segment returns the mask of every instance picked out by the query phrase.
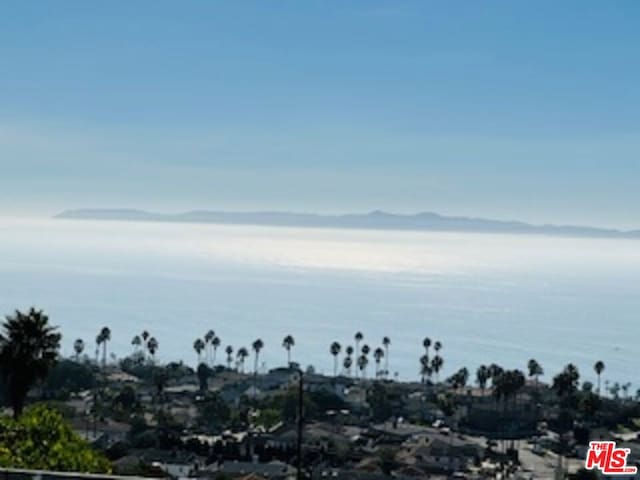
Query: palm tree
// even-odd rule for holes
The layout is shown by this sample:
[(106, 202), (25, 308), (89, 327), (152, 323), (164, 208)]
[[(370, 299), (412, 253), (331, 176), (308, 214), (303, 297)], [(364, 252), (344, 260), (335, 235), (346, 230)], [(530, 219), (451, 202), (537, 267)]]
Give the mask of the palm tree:
[(425, 352), (420, 358), (420, 368), (421, 382), (425, 384), (427, 379), (430, 379), (432, 372), (432, 368), (428, 356)]
[(437, 355), (442, 348), (442, 343), (440, 341), (436, 341), (434, 344), (434, 349)]
[(198, 366), (201, 362), (201, 355), (202, 351), (206, 348), (205, 340), (204, 342), (201, 338), (197, 338), (193, 343), (193, 347), (197, 354), (197, 362)]
[(535, 377), (535, 381), (536, 387), (537, 389), (539, 381), (539, 376), (543, 374), (544, 372), (542, 366), (534, 359), (530, 359), (527, 365), (529, 376), (530, 377)]
[(370, 352), (370, 347), (366, 344), (364, 345), (363, 345), (361, 353), (365, 355), (365, 356), (369, 354)]
[(7, 398), (13, 410), (14, 418), (18, 418), (22, 413), (28, 392), (36, 382), (45, 378), (57, 360), (61, 337), (56, 328), (50, 325), (48, 317), (42, 311), (32, 308), (26, 313), (16, 310), (14, 316), (7, 316), (0, 334), (0, 369), (4, 382)]
[(341, 344), (336, 341), (335, 341), (331, 344), (330, 348), (330, 352), (332, 356), (333, 354), (334, 360), (334, 377), (338, 376), (337, 375), (338, 361), (338, 355), (340, 354), (341, 348)]
[(601, 392), (601, 375), (604, 370), (605, 370), (605, 363), (599, 360), (594, 365), (594, 369), (597, 375), (597, 392), (599, 396)]
[(99, 365), (99, 360), (100, 348), (102, 344), (103, 340), (103, 338), (101, 334), (100, 333), (96, 336), (95, 341), (96, 345), (95, 352), (95, 361), (96, 365)]
[(156, 339), (155, 337), (150, 337), (147, 343), (147, 348), (152, 358), (152, 362), (155, 363), (155, 355), (159, 347), (159, 343)]
[(231, 367), (233, 359), (233, 347), (230, 345), (229, 345), (225, 348), (225, 352), (227, 356), (227, 365), (228, 369), (231, 369)]
[(382, 341), (385, 351), (385, 356), (384, 354), (385, 360), (385, 376), (388, 376), (389, 370), (389, 347), (391, 343), (391, 341), (389, 337), (385, 336)]
[(85, 346), (84, 341), (79, 338), (75, 340), (73, 347), (75, 352), (75, 356), (76, 362), (78, 362), (80, 356), (84, 350)]
[(236, 357), (237, 355), (238, 364), (240, 368), (241, 366), (241, 373), (244, 373), (244, 363), (246, 359), (249, 355), (248, 351), (245, 347), (241, 347), (237, 352)]
[[(359, 331), (354, 335), (355, 343), (355, 351), (356, 353), (359, 352), (359, 344), (363, 339), (364, 338), (362, 333)], [(356, 379), (357, 377), (357, 369), (356, 371)]]
[(135, 335), (132, 339), (131, 343), (134, 349), (134, 353), (138, 351), (138, 350), (142, 344), (142, 340), (140, 336), (139, 335)]
[(486, 365), (482, 365), (477, 369), (476, 376), (476, 380), (481, 389), (483, 393), (486, 387), (487, 380), (489, 379), (490, 375), (489, 369)]
[(142, 339), (145, 345), (150, 336), (149, 332), (147, 330), (143, 330), (143, 332), (141, 334)]
[(211, 347), (210, 349), (211, 342), (215, 336), (215, 332), (213, 330), (208, 330), (205, 334), (204, 336), (204, 340), (206, 352), (205, 351), (206, 357), (206, 361), (207, 365), (210, 365), (210, 357), (211, 357), (210, 353)]
[(286, 335), (283, 340), (282, 345), (285, 349), (287, 353), (287, 366), (291, 365), (291, 348), (295, 345), (295, 341), (292, 335)]
[(351, 356), (346, 356), (343, 361), (343, 367), (347, 375), (350, 376), (351, 374), (351, 369), (353, 361)]
[(429, 337), (425, 337), (423, 340), (423, 346), (425, 349), (425, 353), (428, 357), (429, 353), (429, 349), (432, 343), (431, 339)]
[(434, 372), (435, 372), (436, 376), (436, 382), (439, 382), (439, 373), (442, 368), (444, 362), (442, 357), (436, 354), (433, 359), (431, 363), (431, 367)]
[(262, 340), (261, 339), (257, 339), (253, 342), (252, 347), (255, 353), (254, 364), (254, 375), (257, 375), (258, 369), (259, 359), (259, 355), (261, 350), (264, 346), (264, 344)]
[(366, 370), (369, 361), (367, 355), (363, 354), (358, 357), (358, 359), (357, 364), (358, 368), (361, 372), (362, 378), (366, 379)]
[(221, 343), (221, 339), (217, 336), (213, 336), (215, 337), (211, 340), (211, 344), (213, 352), (213, 356), (212, 361), (213, 365), (215, 365), (217, 350)]
[(376, 378), (380, 376), (380, 363), (382, 359), (385, 355), (384, 350), (379, 347), (375, 349), (374, 353), (374, 357), (376, 365), (376, 369), (375, 374), (376, 372)]
[(563, 370), (562, 372), (554, 377), (552, 387), (560, 397), (571, 395), (577, 391), (579, 379), (579, 370), (572, 364), (568, 364)]
[[(351, 367), (353, 364), (353, 359), (352, 357), (355, 351), (353, 346), (350, 345), (346, 347), (345, 352), (347, 356), (345, 359), (343, 363), (347, 372), (348, 375), (351, 376)], [(346, 366), (347, 362), (349, 365), (348, 369)], [(348, 363), (347, 359), (349, 359)], [(357, 377), (357, 372), (356, 375)]]
[(630, 382), (625, 382), (621, 387), (623, 392), (624, 398), (628, 400), (629, 398), (629, 391), (632, 385), (632, 383)]
[(99, 337), (101, 338), (101, 342), (103, 347), (103, 357), (102, 364), (103, 362), (103, 367), (106, 366), (107, 358), (107, 345), (108, 343), (111, 339), (111, 332), (109, 328), (107, 327), (103, 327), (100, 332)]

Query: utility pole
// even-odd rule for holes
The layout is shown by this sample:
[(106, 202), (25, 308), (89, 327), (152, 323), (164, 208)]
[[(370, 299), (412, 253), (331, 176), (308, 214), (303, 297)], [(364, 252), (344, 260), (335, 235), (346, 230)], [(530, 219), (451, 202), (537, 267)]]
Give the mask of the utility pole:
[(298, 374), (299, 374), (298, 393), (298, 404), (297, 427), (297, 480), (303, 480), (302, 467), (302, 453), (303, 431), (303, 396), (304, 392), (303, 385), (303, 373), (301, 369), (299, 369)]

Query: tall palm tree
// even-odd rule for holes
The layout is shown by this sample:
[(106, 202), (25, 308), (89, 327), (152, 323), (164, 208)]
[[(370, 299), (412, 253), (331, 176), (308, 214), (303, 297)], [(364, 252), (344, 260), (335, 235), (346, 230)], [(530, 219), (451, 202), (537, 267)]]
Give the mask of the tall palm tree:
[(364, 345), (363, 346), (361, 352), (363, 354), (366, 356), (370, 353), (370, 347), (366, 344)]
[(425, 352), (420, 358), (420, 368), (421, 382), (426, 384), (426, 380), (431, 378), (432, 373), (432, 369), (429, 357)]
[(374, 353), (374, 357), (376, 365), (376, 371), (375, 369), (376, 378), (380, 376), (380, 363), (382, 359), (385, 355), (384, 350), (380, 347), (379, 347), (375, 349)]
[(142, 349), (143, 358), (146, 359), (146, 354), (145, 349), (148, 349), (148, 341), (150, 337), (150, 333), (146, 330), (143, 330), (141, 333), (142, 345), (141, 343)]
[(535, 377), (536, 389), (538, 386), (539, 380), (539, 376), (544, 373), (542, 366), (534, 359), (530, 359), (527, 365), (529, 377)]
[(338, 355), (340, 354), (341, 348), (341, 344), (336, 341), (335, 341), (331, 344), (330, 348), (330, 352), (331, 354), (334, 358), (334, 377), (338, 376), (337, 375), (338, 363)]
[(242, 347), (238, 349), (237, 354), (236, 354), (241, 373), (244, 373), (244, 364), (246, 359), (249, 355), (248, 350), (244, 347)]
[(215, 337), (211, 340), (211, 344), (213, 351), (213, 353), (212, 364), (215, 365), (217, 350), (221, 343), (221, 339), (217, 336), (213, 336)]
[(437, 354), (436, 354), (431, 362), (431, 367), (433, 371), (436, 375), (436, 382), (439, 382), (439, 373), (443, 366), (444, 361), (442, 357)]
[(560, 397), (571, 395), (577, 391), (579, 379), (579, 372), (576, 366), (570, 363), (564, 368), (562, 372), (554, 377), (552, 387)]
[(366, 379), (366, 371), (368, 364), (369, 361), (367, 356), (363, 354), (358, 357), (357, 364), (358, 368), (361, 372), (362, 379)]
[(385, 360), (385, 376), (388, 376), (389, 372), (389, 348), (391, 344), (391, 340), (388, 336), (384, 336), (382, 342), (383, 346), (385, 350), (385, 356), (384, 354)]
[(152, 358), (152, 362), (155, 363), (155, 355), (159, 347), (159, 343), (155, 337), (150, 337), (147, 343), (147, 348)]
[(343, 361), (343, 367), (345, 371), (348, 376), (351, 376), (351, 370), (353, 361), (351, 356), (346, 356)]
[(76, 362), (78, 362), (80, 356), (84, 350), (85, 346), (84, 341), (80, 338), (79, 338), (75, 340), (73, 347), (75, 352), (75, 356)]
[(42, 311), (32, 308), (26, 313), (16, 310), (13, 316), (7, 316), (0, 334), (0, 369), (4, 382), (8, 401), (13, 410), (16, 420), (22, 413), (28, 392), (36, 382), (45, 378), (57, 360), (61, 337), (56, 328), (50, 325), (48, 317)]
[(193, 347), (197, 354), (197, 365), (199, 365), (202, 363), (201, 359), (201, 355), (202, 351), (206, 348), (206, 345), (204, 340), (200, 338), (198, 338), (193, 342)]
[(442, 348), (442, 343), (439, 341), (435, 341), (434, 345), (434, 349), (437, 355)]
[(215, 332), (214, 331), (210, 329), (205, 333), (204, 338), (205, 347), (206, 351), (205, 350), (206, 360), (206, 364), (210, 366), (211, 354), (211, 342), (215, 336)]
[(599, 360), (594, 365), (594, 369), (597, 375), (597, 392), (599, 396), (601, 393), (601, 375), (602, 373), (605, 369), (605, 365), (603, 361)]
[(140, 336), (139, 335), (135, 335), (132, 339), (131, 343), (133, 347), (134, 351), (134, 353), (138, 351), (142, 344), (142, 340)]
[(259, 362), (259, 356), (260, 352), (264, 346), (264, 344), (262, 340), (261, 339), (257, 339), (253, 342), (252, 347), (255, 353), (254, 362), (254, 375), (257, 375)]
[(486, 387), (487, 381), (489, 379), (490, 375), (488, 367), (486, 365), (482, 365), (477, 369), (476, 376), (476, 381), (480, 387), (483, 393)]
[(428, 357), (429, 355), (429, 349), (431, 346), (432, 342), (430, 338), (429, 337), (425, 337), (423, 340), (422, 344), (425, 349), (425, 353)]
[(292, 335), (288, 335), (284, 337), (282, 344), (283, 348), (286, 350), (287, 354), (287, 366), (291, 365), (291, 348), (295, 345), (295, 341)]
[(225, 348), (225, 352), (227, 356), (227, 365), (228, 369), (231, 369), (231, 367), (233, 359), (233, 347), (230, 345), (229, 345)]
[[(352, 356), (353, 356), (355, 351), (353, 346), (350, 345), (346, 347), (345, 352), (347, 356), (345, 359), (344, 364), (349, 363), (348, 369), (345, 365), (345, 369), (347, 370), (347, 375), (351, 376), (351, 368), (353, 364), (353, 360)], [(347, 359), (348, 357), (349, 361), (347, 363)], [(357, 372), (356, 375), (357, 377)]]
[(101, 330), (99, 336), (100, 337), (102, 341), (103, 351), (103, 357), (102, 361), (103, 367), (106, 366), (107, 358), (107, 345), (108, 343), (111, 339), (111, 332), (109, 328), (109, 327), (104, 326)]
[[(362, 332), (358, 331), (354, 336), (355, 344), (355, 351), (357, 355), (360, 350), (359, 349), (359, 345), (360, 343), (363, 339), (364, 338)], [(356, 379), (357, 377), (357, 369), (356, 371)]]
[(96, 335), (95, 342), (96, 345), (95, 350), (95, 361), (96, 365), (99, 365), (100, 349), (103, 342), (103, 338), (101, 333), (98, 333), (98, 335)]

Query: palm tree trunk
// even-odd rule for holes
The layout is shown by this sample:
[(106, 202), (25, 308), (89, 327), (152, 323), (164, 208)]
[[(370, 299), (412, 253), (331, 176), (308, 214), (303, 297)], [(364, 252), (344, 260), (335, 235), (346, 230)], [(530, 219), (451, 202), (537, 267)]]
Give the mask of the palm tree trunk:
[(389, 350), (387, 346), (385, 349), (385, 376), (388, 376), (389, 372), (389, 354), (388, 352)]

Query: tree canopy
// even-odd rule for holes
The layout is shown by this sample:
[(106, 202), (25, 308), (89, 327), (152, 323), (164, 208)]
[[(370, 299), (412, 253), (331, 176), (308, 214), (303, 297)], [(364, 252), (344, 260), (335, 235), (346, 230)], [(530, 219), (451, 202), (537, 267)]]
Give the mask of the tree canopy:
[(0, 466), (18, 468), (60, 471), (69, 471), (95, 473), (110, 473), (111, 467), (107, 459), (95, 451), (83, 440), (65, 423), (61, 414), (43, 405), (36, 405), (26, 410), (18, 420), (7, 417), (0, 418)]
[(9, 402), (16, 418), (21, 414), (28, 392), (36, 382), (45, 379), (57, 360), (61, 336), (48, 322), (48, 318), (42, 311), (31, 308), (26, 314), (17, 310), (13, 316), (7, 316), (0, 335), (0, 369), (5, 382)]

